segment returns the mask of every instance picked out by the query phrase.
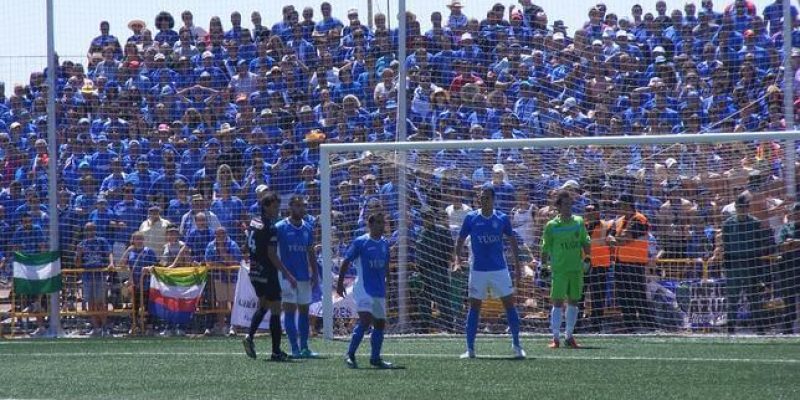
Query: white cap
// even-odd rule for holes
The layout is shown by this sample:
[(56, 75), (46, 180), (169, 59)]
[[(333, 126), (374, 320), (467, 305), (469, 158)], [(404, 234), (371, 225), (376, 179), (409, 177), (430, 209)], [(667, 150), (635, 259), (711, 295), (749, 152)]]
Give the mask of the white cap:
[(658, 53), (656, 52), (665, 53), (665, 49), (661, 46), (657, 46), (653, 49), (653, 53)]
[(165, 55), (161, 53), (159, 53), (154, 56), (154, 60), (165, 60)]
[(628, 37), (628, 33), (624, 30), (619, 30), (618, 32), (617, 30), (616, 36), (617, 38), (621, 38), (623, 37), (627, 38)]
[(210, 51), (206, 51), (202, 53), (202, 57), (203, 59), (208, 58), (212, 58), (215, 56)]
[(553, 40), (563, 40), (565, 39), (565, 35), (561, 32), (557, 32), (553, 34)]
[(561, 189), (579, 189), (580, 187), (579, 183), (577, 181), (573, 180), (567, 180), (561, 187)]
[(473, 39), (472, 35), (468, 32), (466, 32), (461, 35), (461, 41), (468, 40), (473, 40)]
[(493, 165), (493, 172), (505, 172), (505, 170), (503, 164), (498, 164), (500, 163)]
[(593, 47), (595, 45), (600, 45), (602, 46), (603, 44), (601, 40), (595, 39), (592, 43)]

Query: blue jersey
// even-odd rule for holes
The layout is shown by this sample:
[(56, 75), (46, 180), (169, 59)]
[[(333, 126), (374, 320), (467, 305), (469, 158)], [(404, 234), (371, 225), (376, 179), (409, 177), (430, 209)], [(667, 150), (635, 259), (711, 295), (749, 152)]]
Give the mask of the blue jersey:
[(482, 216), (480, 209), (467, 213), (461, 228), (459, 238), (464, 239), (469, 236), (473, 257), (471, 269), (475, 271), (495, 271), (508, 269), (504, 255), (503, 235), (512, 235), (513, 233), (509, 217), (501, 212), (496, 211), (489, 217)]
[(82, 250), (81, 265), (83, 269), (96, 269), (108, 267), (109, 255), (111, 252), (111, 246), (105, 238), (101, 237), (97, 237), (90, 239), (86, 239), (79, 243), (78, 246)]
[(345, 253), (345, 259), (353, 263), (357, 272), (357, 276), (356, 285), (360, 285), (369, 296), (382, 298), (385, 297), (385, 279), (388, 268), (390, 256), (388, 241), (382, 237), (377, 240), (370, 238), (369, 234), (365, 234), (355, 239)]
[(278, 240), (278, 253), (281, 261), (291, 273), (297, 281), (308, 281), (310, 277), (308, 258), (308, 248), (313, 245), (313, 230), (310, 224), (303, 219), (299, 227), (294, 225), (287, 217), (275, 224)]
[[(82, 249), (81, 265), (83, 269), (101, 269), (109, 266), (109, 255), (112, 250), (111, 246), (105, 238), (101, 237), (97, 237), (90, 239), (86, 239), (79, 243), (78, 247)], [(82, 277), (83, 281), (98, 279), (104, 279), (104, 274), (87, 272), (83, 272)]]

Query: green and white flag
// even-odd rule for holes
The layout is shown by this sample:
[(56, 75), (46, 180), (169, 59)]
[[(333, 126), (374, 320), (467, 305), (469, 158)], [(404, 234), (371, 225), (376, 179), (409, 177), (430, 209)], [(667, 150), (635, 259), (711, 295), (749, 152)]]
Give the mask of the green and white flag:
[(62, 286), (59, 252), (46, 252), (38, 254), (28, 255), (20, 253), (15, 253), (14, 257), (13, 268), (14, 290), (17, 295), (34, 295), (51, 293), (59, 291)]

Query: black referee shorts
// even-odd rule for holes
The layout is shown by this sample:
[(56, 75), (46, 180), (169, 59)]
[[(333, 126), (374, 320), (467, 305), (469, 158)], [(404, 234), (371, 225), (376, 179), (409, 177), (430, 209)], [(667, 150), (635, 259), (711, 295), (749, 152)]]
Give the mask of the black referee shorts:
[(261, 299), (264, 298), (269, 301), (281, 301), (281, 289), (277, 273), (271, 274), (251, 276), (251, 282), (255, 290), (256, 295)]

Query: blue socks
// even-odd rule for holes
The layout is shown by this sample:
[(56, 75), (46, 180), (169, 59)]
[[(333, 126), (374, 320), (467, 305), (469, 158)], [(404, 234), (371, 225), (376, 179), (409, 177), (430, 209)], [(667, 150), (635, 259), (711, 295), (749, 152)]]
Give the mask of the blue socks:
[(349, 345), (348, 352), (349, 355), (355, 355), (356, 352), (362, 340), (364, 335), (367, 328), (358, 323), (353, 331), (352, 337)]
[(284, 311), (284, 322), (286, 334), (288, 339), (290, 343), (292, 353), (299, 353), (299, 350), (297, 342), (297, 334), (296, 315), (296, 311), (290, 312)]
[(374, 328), (371, 334), (370, 342), (371, 344), (371, 361), (376, 361), (380, 359), (381, 350), (384, 338), (384, 330), (380, 329)]
[(467, 349), (470, 351), (474, 351), (474, 345), (477, 334), (478, 327), (480, 314), (480, 311), (470, 307), (467, 316), (466, 331)]
[(308, 313), (300, 312), (298, 319), (298, 325), (300, 344), (300, 349), (303, 350), (308, 349), (309, 327), (309, 317)]
[(551, 331), (554, 339), (559, 341), (561, 323), (562, 319), (562, 315), (563, 307), (559, 307), (553, 306), (551, 312)]
[(512, 306), (512, 307), (506, 309), (506, 314), (509, 328), (511, 333), (513, 346), (520, 347), (519, 337), (520, 327), (520, 319), (516, 307)]
[(578, 310), (577, 306), (573, 305), (567, 305), (566, 312), (566, 335), (567, 339), (572, 338), (574, 329), (577, 321), (578, 315)]

